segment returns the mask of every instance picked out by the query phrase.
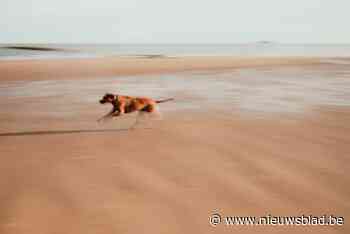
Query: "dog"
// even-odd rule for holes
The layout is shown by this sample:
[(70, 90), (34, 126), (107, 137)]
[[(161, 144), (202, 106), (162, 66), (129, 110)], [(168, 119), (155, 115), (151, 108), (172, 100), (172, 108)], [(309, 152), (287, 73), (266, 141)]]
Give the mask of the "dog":
[(99, 102), (101, 104), (105, 104), (110, 103), (113, 107), (111, 111), (99, 119), (98, 118), (98, 122), (102, 121), (108, 118), (117, 117), (127, 113), (131, 113), (137, 111), (147, 113), (152, 113), (156, 111), (157, 104), (174, 100), (175, 99), (171, 98), (160, 100), (154, 100), (150, 98), (142, 97), (134, 97), (109, 93), (106, 93)]

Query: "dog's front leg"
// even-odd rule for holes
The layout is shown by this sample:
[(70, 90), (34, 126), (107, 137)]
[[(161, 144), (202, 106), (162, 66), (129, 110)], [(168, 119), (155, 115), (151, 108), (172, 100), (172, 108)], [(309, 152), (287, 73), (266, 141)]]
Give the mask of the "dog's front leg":
[(120, 105), (116, 112), (112, 114), (112, 117), (117, 117), (122, 115), (126, 112), (125, 111), (124, 105)]
[(124, 114), (124, 111), (117, 111), (111, 115), (113, 116), (111, 117), (116, 117), (120, 116)]
[(106, 120), (108, 118), (109, 118), (113, 117), (117, 110), (113, 108), (111, 111), (97, 120), (99, 122)]

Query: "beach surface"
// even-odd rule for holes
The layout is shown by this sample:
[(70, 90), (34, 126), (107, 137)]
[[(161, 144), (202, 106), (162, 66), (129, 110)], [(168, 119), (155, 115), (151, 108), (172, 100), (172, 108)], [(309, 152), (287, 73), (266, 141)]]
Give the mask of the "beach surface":
[(320, 64), (320, 58), (300, 57), (265, 57), (265, 58), (222, 56), (193, 56), (179, 57), (127, 56), (118, 56), (114, 57), (110, 57), (81, 59), (49, 59), (45, 60), (41, 59), (35, 60), (4, 60), (0, 62), (0, 72), (2, 81), (27, 80), (41, 80), (64, 79), (95, 79), (97, 76), (110, 77), (121, 75), (155, 74), (186, 71), (205, 70), (216, 70), (255, 67), (282, 66), (295, 65), (305, 65)]
[[(299, 233), (307, 231), (313, 233), (349, 233), (350, 207), (350, 134), (350, 91), (350, 66), (347, 59), (294, 57), (266, 58), (213, 57), (192, 57), (156, 58), (134, 57), (108, 57), (104, 58), (0, 61), (0, 153), (2, 160), (0, 171), (0, 233), (44, 233), (218, 233)], [(160, 105), (161, 116), (139, 116), (132, 114), (100, 124), (95, 121), (112, 107), (97, 104), (104, 92), (117, 92), (122, 94), (148, 96), (156, 99), (174, 97), (175, 101)], [(310, 226), (294, 225), (227, 225), (221, 223), (214, 227), (209, 222), (209, 216), (217, 212), (223, 216), (314, 216), (331, 215), (344, 218), (345, 225)], [(137, 117), (140, 121), (134, 126)]]

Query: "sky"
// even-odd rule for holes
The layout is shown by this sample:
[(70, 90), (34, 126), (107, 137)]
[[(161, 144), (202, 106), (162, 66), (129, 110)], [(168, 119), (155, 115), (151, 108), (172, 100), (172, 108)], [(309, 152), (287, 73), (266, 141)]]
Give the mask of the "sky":
[(265, 40), (284, 43), (350, 43), (350, 29), (348, 25), (350, 21), (350, 0), (344, 0), (184, 0), (23, 0), (0, 0), (0, 43), (247, 43)]

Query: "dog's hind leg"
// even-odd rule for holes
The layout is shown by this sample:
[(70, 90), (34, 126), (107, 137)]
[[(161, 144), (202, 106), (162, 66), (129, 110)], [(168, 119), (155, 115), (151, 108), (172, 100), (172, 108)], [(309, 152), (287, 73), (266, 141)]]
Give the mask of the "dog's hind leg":
[(158, 106), (155, 106), (153, 111), (149, 113), (149, 115), (152, 119), (153, 120), (162, 120), (163, 118), (162, 113), (160, 111)]
[(138, 113), (136, 115), (135, 121), (131, 127), (129, 128), (132, 129), (132, 130), (136, 128), (136, 127), (139, 123), (139, 118), (141, 113), (140, 112), (139, 110)]
[(148, 105), (144, 108), (143, 108), (141, 112), (147, 114), (147, 116), (152, 117), (152, 119), (161, 120), (162, 118), (161, 114), (159, 110), (159, 107), (155, 105), (149, 104), (151, 105)]

